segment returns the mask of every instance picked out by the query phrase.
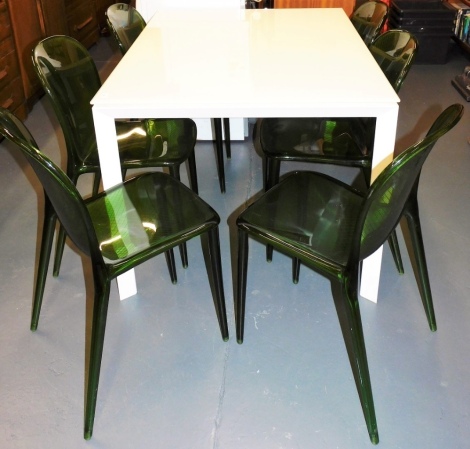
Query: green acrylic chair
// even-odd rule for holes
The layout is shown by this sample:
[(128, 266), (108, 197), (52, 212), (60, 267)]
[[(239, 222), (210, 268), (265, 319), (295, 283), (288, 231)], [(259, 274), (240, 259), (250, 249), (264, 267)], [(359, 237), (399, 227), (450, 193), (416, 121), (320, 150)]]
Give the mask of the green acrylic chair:
[[(108, 7), (106, 14), (107, 21), (109, 28), (123, 55), (129, 50), (131, 46), (146, 26), (146, 22), (138, 11), (133, 7), (124, 3), (116, 3)], [(213, 119), (216, 148), (216, 157), (220, 188), (222, 193), (225, 192), (225, 177), (223, 153), (222, 124), (222, 118)], [(223, 121), (226, 151), (227, 158), (231, 158), (230, 125), (229, 118), (224, 118)]]
[(350, 18), (351, 21), (366, 45), (369, 46), (372, 42), (382, 31), (388, 18), (389, 8), (386, 2), (371, 0), (361, 5), (354, 10)]
[(440, 114), (425, 138), (402, 153), (379, 175), (365, 194), (327, 175), (309, 171), (293, 172), (245, 210), (237, 219), (238, 237), (238, 260), (235, 302), (235, 313), (237, 341), (243, 343), (248, 263), (248, 236), (252, 237), (301, 262), (331, 280), (333, 295), (350, 360), (371, 441), (376, 444), (379, 440), (358, 300), (358, 283), (361, 262), (377, 250), (387, 239), (403, 215), (407, 219), (418, 270), (418, 282), (429, 325), (433, 332), (437, 329), (423, 243), (418, 208), (417, 193), (421, 169), (436, 141), (456, 125), (463, 114), (463, 105), (455, 104)]
[[(75, 185), (80, 175), (87, 173), (94, 173), (93, 195), (98, 192), (100, 181), (100, 167), (91, 106), (90, 102), (101, 86), (100, 78), (94, 62), (86, 48), (73, 38), (66, 36), (51, 36), (38, 43), (33, 50), (33, 64), (40, 81), (52, 104), (64, 135), (67, 152), (67, 174)], [(188, 161), (190, 183), (193, 191), (198, 192), (196, 165), (194, 149), (196, 143), (197, 131), (195, 123), (189, 119), (154, 119), (150, 120), (124, 120), (116, 122), (123, 177), (128, 169), (163, 167), (167, 169), (173, 177), (180, 180), (180, 166)], [(58, 234), (53, 273), (58, 277), (66, 237), (62, 226)], [(183, 244), (180, 248), (183, 265), (185, 268), (188, 262), (186, 248)], [(175, 267), (169, 267), (171, 272), (176, 273)]]
[[(260, 121), (259, 139), (263, 157), (265, 189), (269, 189), (279, 181), (281, 162), (293, 161), (298, 162), (315, 163), (356, 167), (362, 169), (367, 187), (370, 182), (375, 126), (375, 119), (365, 118), (326, 119), (308, 118), (270, 118)], [(393, 88), (398, 93), (411, 67), (418, 49), (417, 39), (405, 30), (390, 30), (380, 35), (372, 44), (369, 49)], [(403, 266), (395, 231), (389, 241), (398, 271), (403, 274)], [(299, 265), (294, 261), (294, 282), (298, 282)], [(267, 259), (272, 260), (272, 247), (267, 247)]]
[(105, 331), (111, 281), (128, 270), (180, 244), (198, 236), (205, 237), (204, 244), (208, 258), (208, 271), (212, 281), (215, 308), (223, 340), (228, 340), (228, 335), (220, 255), (218, 227), (220, 219), (216, 212), (195, 193), (173, 177), (161, 172), (147, 173), (131, 179), (88, 200), (83, 200), (71, 179), (38, 149), (34, 139), (21, 122), (6, 109), (0, 107), (0, 134), (14, 143), (24, 155), (42, 184), (45, 194), (44, 222), (40, 247), (40, 254), (34, 298), (31, 325), (33, 331), (37, 329), (54, 231), (56, 215), (78, 249), (91, 260), (94, 285), (94, 299), (91, 344), (86, 395), (84, 436), (87, 440), (92, 436)]

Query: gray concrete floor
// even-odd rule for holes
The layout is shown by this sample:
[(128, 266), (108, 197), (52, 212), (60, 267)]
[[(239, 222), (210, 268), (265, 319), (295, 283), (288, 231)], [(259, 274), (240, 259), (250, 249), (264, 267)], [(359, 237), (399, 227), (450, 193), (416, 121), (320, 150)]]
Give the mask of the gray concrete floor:
[[(227, 194), (220, 194), (212, 144), (199, 142), (196, 152), (201, 196), (217, 210), (222, 218), (221, 233), (224, 279), (231, 339), (225, 344), (220, 337), (198, 240), (189, 243), (190, 266), (186, 271), (178, 267), (178, 285), (170, 284), (163, 256), (137, 268), (138, 296), (119, 302), (116, 286), (112, 289), (93, 439), (83, 441), (84, 375), (90, 326), (92, 285), (89, 266), (71, 246), (66, 247), (60, 278), (48, 277), (39, 329), (32, 334), (29, 324), (42, 206), (41, 189), (23, 160), (4, 142), (0, 144), (0, 252), (0, 448), (54, 449), (95, 448), (261, 449), (368, 448), (370, 444), (327, 281), (304, 267), (299, 285), (290, 282), (290, 261), (277, 253), (272, 264), (265, 263), (263, 246), (252, 242), (249, 267), (245, 343), (238, 346), (234, 337), (231, 241), (229, 230), (243, 205), (261, 191), (261, 160), (250, 139), (233, 145), (233, 159), (226, 161)], [(380, 448), (469, 448), (470, 368), (467, 338), (470, 330), (469, 269), (469, 215), (470, 115), (467, 104), (450, 84), (452, 77), (460, 73), (469, 60), (453, 46), (446, 65), (414, 65), (402, 90), (397, 145), (403, 149), (423, 135), (439, 112), (454, 102), (464, 103), (467, 111), (459, 125), (436, 145), (423, 170), (419, 194), (425, 243), (438, 323), (438, 332), (430, 333), (401, 231), (399, 231), (406, 273), (398, 276), (389, 252), (385, 247), (378, 305), (362, 299), (361, 308), (381, 442)], [(64, 141), (47, 98), (41, 99), (25, 122), (43, 150), (59, 163), (64, 165)], [(120, 57), (109, 37), (90, 50), (105, 77)], [(351, 181), (358, 174), (350, 170), (318, 167)], [(91, 178), (83, 176), (78, 185), (83, 194), (89, 194)]]

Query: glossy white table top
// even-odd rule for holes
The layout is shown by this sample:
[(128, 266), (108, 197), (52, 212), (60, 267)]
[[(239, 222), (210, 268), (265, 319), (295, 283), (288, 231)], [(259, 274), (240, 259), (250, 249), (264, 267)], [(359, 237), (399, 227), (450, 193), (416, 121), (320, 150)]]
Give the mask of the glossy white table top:
[(230, 117), (327, 116), (329, 111), (336, 116), (369, 116), (372, 108), (398, 103), (399, 99), (374, 60), (342, 9), (312, 9), (233, 10), (229, 9), (161, 10), (151, 20), (139, 38), (110, 76), (91, 103), (103, 107), (107, 105), (115, 109), (115, 116), (129, 117), (131, 111), (135, 116), (192, 117)]

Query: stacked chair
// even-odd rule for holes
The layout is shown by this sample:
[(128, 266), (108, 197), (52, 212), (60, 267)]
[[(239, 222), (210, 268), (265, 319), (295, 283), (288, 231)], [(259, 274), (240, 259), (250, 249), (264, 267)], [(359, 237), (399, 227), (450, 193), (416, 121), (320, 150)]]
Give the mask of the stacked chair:
[(45, 196), (44, 220), (31, 325), (33, 331), (37, 329), (54, 230), (57, 217), (67, 233), (80, 251), (91, 260), (94, 285), (94, 300), (91, 345), (86, 396), (84, 437), (89, 440), (92, 436), (105, 331), (111, 281), (123, 273), (168, 250), (197, 236), (204, 236), (208, 265), (208, 273), (212, 281), (213, 298), (223, 340), (228, 341), (228, 333), (222, 276), (218, 227), (220, 219), (216, 212), (195, 193), (173, 177), (161, 172), (146, 173), (129, 180), (87, 200), (83, 200), (74, 183), (64, 172), (42, 153), (26, 127), (6, 109), (0, 107), (0, 134), (15, 144), (18, 151), (23, 154), (42, 184)]
[[(117, 3), (112, 5), (107, 9), (106, 14), (107, 22), (112, 34), (119, 46), (121, 53), (124, 55), (146, 26), (146, 22), (137, 10), (133, 7), (124, 3)], [(223, 194), (225, 191), (225, 175), (223, 155), (222, 132), (222, 118), (213, 118), (216, 147), (216, 157), (220, 189)], [(231, 158), (230, 127), (229, 119), (223, 118), (226, 152), (227, 158)]]

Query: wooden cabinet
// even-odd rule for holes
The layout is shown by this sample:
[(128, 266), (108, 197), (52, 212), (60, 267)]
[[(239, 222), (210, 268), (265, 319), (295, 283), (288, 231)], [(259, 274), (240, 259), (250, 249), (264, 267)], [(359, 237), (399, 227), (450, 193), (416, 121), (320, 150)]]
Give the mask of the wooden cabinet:
[[(32, 64), (31, 54), (34, 47), (39, 41), (47, 36), (62, 34), (72, 36), (84, 44), (87, 48), (93, 45), (99, 39), (99, 29), (95, 6), (95, 0), (0, 0), (0, 57), (3, 61), (0, 65), (0, 104), (4, 104), (5, 100), (22, 103), (25, 110), (30, 110), (34, 104), (43, 93), (41, 86)], [(1, 76), (5, 71), (3, 57), (9, 55), (11, 60), (11, 52), (16, 53), (15, 57), (17, 61), (16, 66), (8, 70), (8, 75)], [(10, 82), (12, 69), (16, 71), (17, 76), (14, 82)], [(22, 93), (21, 99), (17, 96)], [(9, 67), (13, 67), (10, 62)]]
[(14, 42), (10, 16), (5, 0), (0, 0), (0, 106), (8, 109), (17, 115), (21, 118), (26, 118), (26, 112), (22, 82), (20, 69), (18, 61), (18, 56)]
[[(98, 21), (100, 28), (100, 30), (104, 30), (107, 26), (105, 13), (108, 7), (117, 2), (114, 0), (95, 0), (96, 4), (96, 13)], [(129, 2), (125, 2), (123, 3), (127, 3)]]
[(28, 110), (37, 99), (40, 91), (40, 84), (34, 71), (31, 60), (31, 53), (33, 48), (36, 44), (43, 36), (43, 26), (39, 18), (38, 7), (36, 0), (7, 0), (8, 7), (10, 12), (12, 32), (18, 57), (22, 86)]
[(315, 8), (313, 7), (322, 8), (333, 7), (340, 8), (344, 9), (347, 15), (351, 14), (354, 8), (355, 4), (355, 0), (274, 0), (274, 4), (275, 8)]

